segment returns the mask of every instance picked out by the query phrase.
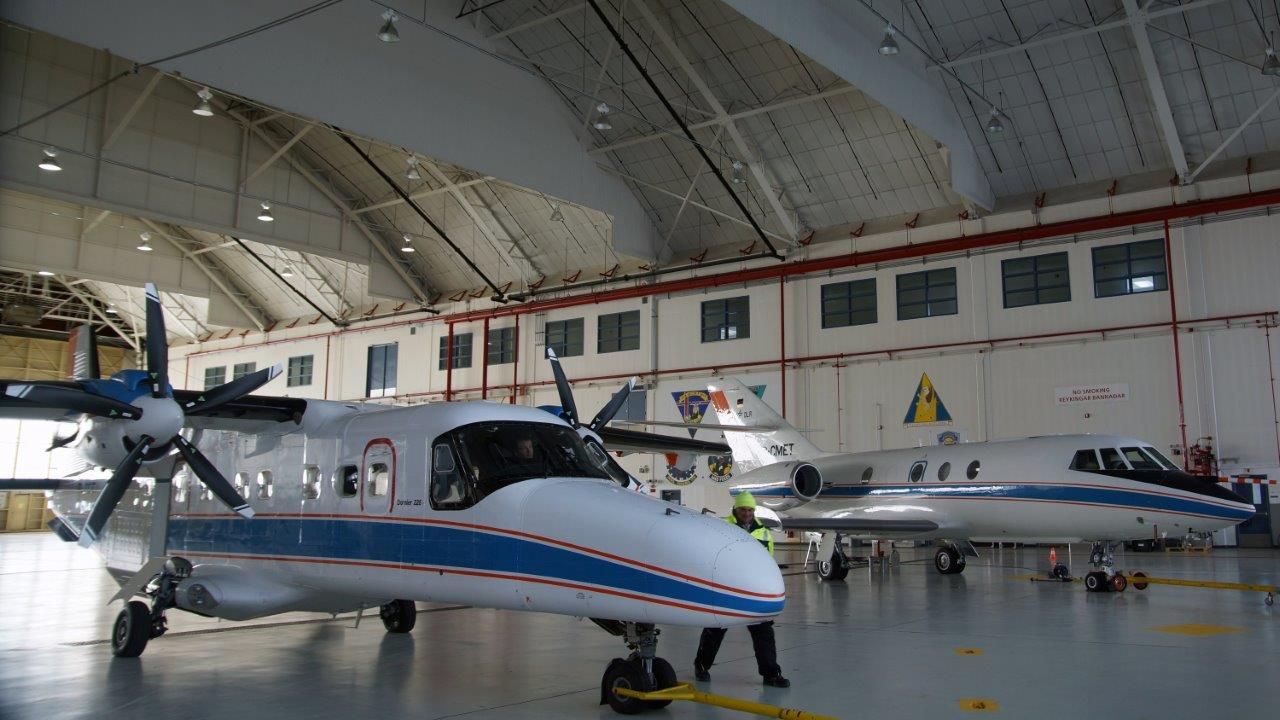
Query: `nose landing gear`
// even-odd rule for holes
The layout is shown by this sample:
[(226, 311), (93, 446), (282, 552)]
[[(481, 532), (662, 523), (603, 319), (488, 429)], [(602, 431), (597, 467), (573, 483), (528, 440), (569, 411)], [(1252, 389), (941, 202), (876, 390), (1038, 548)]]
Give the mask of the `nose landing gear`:
[(1119, 543), (1112, 541), (1098, 541), (1093, 543), (1089, 562), (1095, 569), (1087, 574), (1084, 579), (1085, 588), (1091, 592), (1104, 592), (1108, 591), (1123, 592), (1128, 588), (1128, 581), (1124, 574), (1117, 572), (1114, 568), (1114, 548)]
[[(155, 558), (139, 572), (130, 583), (125, 585), (117, 596), (127, 598), (136, 593), (146, 595), (152, 599), (150, 607), (144, 601), (128, 600), (114, 623), (111, 639), (112, 653), (117, 657), (130, 658), (139, 656), (145, 649), (149, 640), (162, 636), (167, 630), (166, 609), (175, 606), (174, 593), (179, 582), (191, 575), (192, 563), (181, 557)], [(148, 571), (159, 566), (159, 572), (154, 574)], [(132, 584), (141, 581), (146, 583), (140, 587)]]
[(611, 634), (623, 636), (627, 646), (632, 651), (626, 659), (614, 658), (607, 667), (602, 678), (600, 704), (608, 704), (615, 712), (628, 715), (636, 714), (646, 710), (663, 708), (670, 704), (671, 700), (645, 700), (619, 695), (614, 690), (624, 689), (648, 692), (674, 687), (678, 682), (674, 669), (668, 661), (656, 656), (657, 638), (659, 632), (652, 624), (592, 619)]

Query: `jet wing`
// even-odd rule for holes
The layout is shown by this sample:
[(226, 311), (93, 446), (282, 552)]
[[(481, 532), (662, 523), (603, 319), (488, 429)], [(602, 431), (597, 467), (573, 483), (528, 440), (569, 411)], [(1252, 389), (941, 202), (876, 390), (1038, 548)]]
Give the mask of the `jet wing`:
[(886, 537), (894, 535), (910, 535), (928, 533), (939, 530), (939, 522), (924, 519), (853, 517), (804, 517), (800, 518), (781, 516), (782, 528), (786, 530), (809, 531), (832, 531), (844, 534), (864, 534), (877, 537)]
[(598, 433), (608, 450), (627, 453), (672, 453), (687, 452), (706, 455), (728, 455), (731, 449), (726, 444), (679, 436), (650, 433), (606, 426), (600, 429)]
[[(282, 423), (300, 424), (308, 405), (307, 399), (257, 395), (247, 395), (217, 406), (207, 411), (187, 411), (185, 424), (189, 427), (201, 429), (224, 430), (251, 433), (272, 431), (279, 432)], [(174, 390), (174, 399), (183, 406), (196, 401), (203, 394), (198, 391)]]

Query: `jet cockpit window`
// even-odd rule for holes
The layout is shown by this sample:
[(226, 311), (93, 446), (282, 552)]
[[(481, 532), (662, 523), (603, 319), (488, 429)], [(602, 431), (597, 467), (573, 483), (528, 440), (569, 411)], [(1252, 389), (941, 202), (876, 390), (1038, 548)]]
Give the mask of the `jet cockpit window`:
[(547, 423), (525, 422), (485, 422), (462, 427), (449, 434), (459, 455), (458, 460), (463, 472), (472, 475), (478, 491), (477, 500), (507, 485), (527, 479), (545, 477), (582, 477), (612, 479), (590, 456), (581, 438), (569, 427)]
[(1163, 466), (1166, 470), (1175, 471), (1181, 469), (1165, 456), (1153, 447), (1145, 446), (1142, 449), (1145, 453)]
[(588, 439), (583, 441), (589, 458), (593, 461), (614, 481), (625, 488), (631, 486), (631, 476), (601, 447), (593, 440)]
[(1112, 448), (1102, 448), (1100, 451), (1103, 467), (1107, 470), (1125, 470), (1129, 469), (1118, 451)]
[(1095, 471), (1101, 469), (1098, 459), (1096, 450), (1092, 449), (1083, 449), (1077, 451), (1070, 465), (1070, 469), (1080, 471)]
[(1122, 450), (1126, 459), (1132, 468), (1136, 470), (1161, 470), (1163, 469), (1159, 463), (1147, 455), (1139, 447), (1124, 447)]
[(914, 483), (920, 481), (924, 474), (927, 465), (927, 461), (918, 461), (912, 465), (909, 474), (909, 480)]
[(367, 486), (367, 492), (369, 496), (385, 496), (388, 494), (390, 485), (390, 473), (387, 463), (377, 462), (370, 465), (368, 469)]

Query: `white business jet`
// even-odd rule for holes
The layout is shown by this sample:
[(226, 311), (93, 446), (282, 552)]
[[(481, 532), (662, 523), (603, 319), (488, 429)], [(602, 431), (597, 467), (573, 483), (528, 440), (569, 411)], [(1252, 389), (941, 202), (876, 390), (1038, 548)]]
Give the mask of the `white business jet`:
[[(658, 624), (723, 627), (756, 623), (779, 615), (785, 594), (778, 566), (760, 544), (733, 525), (627, 489), (635, 481), (608, 456), (600, 435), (631, 389), (629, 382), (587, 426), (580, 425), (571, 392), (556, 363), (563, 419), (534, 408), (474, 401), (398, 407), (247, 395), (280, 373), (278, 365), (202, 392), (173, 390), (168, 381), (165, 335), (157, 290), (147, 285), (147, 370), (123, 370), (107, 380), (98, 379), (96, 348), (87, 327), (77, 333), (76, 379), (68, 382), (0, 381), (0, 417), (80, 420), (76, 434), (55, 439), (55, 447), (71, 447), (92, 464), (115, 470), (106, 483), (11, 480), (0, 488), (42, 487), (52, 490), (53, 528), (63, 539), (96, 546), (122, 587), (116, 598), (126, 601), (110, 639), (115, 656), (134, 657), (166, 629), (165, 613), (172, 608), (235, 621), (294, 611), (342, 612), (377, 607), (388, 632), (409, 632), (415, 625), (417, 600), (588, 617), (626, 642), (632, 653), (609, 664), (602, 681), (602, 701), (627, 714), (668, 704), (618, 697), (612, 688), (661, 689), (677, 683), (671, 664), (656, 655)], [(722, 444), (632, 432), (619, 442), (630, 449), (724, 451)]]
[[(719, 424), (699, 427), (723, 430), (733, 453), (736, 473), (733, 494), (749, 490), (761, 504), (778, 512), (783, 529), (825, 532), (819, 552), (819, 576), (831, 580), (844, 579), (849, 569), (839, 536), (867, 539), (929, 539), (943, 541), (935, 555), (935, 568), (945, 575), (964, 571), (966, 555), (976, 556), (971, 542), (1093, 542), (1092, 567), (1084, 582), (1090, 591), (1125, 589), (1125, 576), (1114, 571), (1113, 548), (1120, 541), (1151, 538), (1157, 530), (1178, 534), (1205, 533), (1240, 523), (1255, 514), (1254, 506), (1208, 477), (1193, 476), (1179, 469), (1148, 442), (1110, 435), (1067, 435), (854, 453), (823, 453), (740, 382), (731, 380), (709, 386), (710, 401)], [(1065, 577), (1065, 567), (1054, 570)]]

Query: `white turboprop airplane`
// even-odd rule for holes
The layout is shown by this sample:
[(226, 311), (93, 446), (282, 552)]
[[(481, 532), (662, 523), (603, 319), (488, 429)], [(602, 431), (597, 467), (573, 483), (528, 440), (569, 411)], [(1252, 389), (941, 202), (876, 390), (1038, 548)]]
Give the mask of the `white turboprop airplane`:
[[(660, 689), (677, 683), (671, 664), (656, 655), (657, 624), (724, 627), (761, 622), (781, 613), (785, 591), (777, 565), (757, 541), (723, 521), (625, 489), (635, 481), (608, 456), (600, 437), (632, 385), (622, 388), (588, 426), (580, 426), (571, 392), (556, 361), (562, 419), (535, 408), (475, 401), (399, 407), (247, 395), (279, 373), (278, 365), (204, 392), (174, 391), (166, 378), (167, 350), (158, 294), (147, 285), (147, 371), (126, 370), (99, 381), (92, 333), (79, 331), (75, 381), (0, 381), (0, 417), (80, 420), (77, 435), (55, 439), (98, 466), (116, 469), (106, 484), (80, 480), (0, 482), (0, 489), (51, 488), (55, 531), (64, 539), (97, 546), (122, 588), (115, 598), (125, 600), (110, 639), (116, 656), (135, 657), (166, 629), (165, 612), (174, 608), (212, 617), (243, 620), (292, 611), (342, 612), (377, 607), (389, 632), (409, 632), (416, 622), (416, 600), (588, 617), (625, 641), (632, 654), (612, 661), (603, 675), (601, 701), (627, 715), (669, 703), (619, 697), (611, 688)], [(724, 452), (721, 444), (633, 432), (624, 434), (623, 447)]]
[[(1067, 435), (854, 453), (830, 453), (819, 450), (738, 380), (731, 380), (708, 387), (719, 424), (699, 427), (724, 430), (736, 465), (733, 492), (751, 491), (759, 503), (778, 512), (783, 529), (823, 531), (818, 574), (828, 580), (844, 579), (849, 569), (839, 536), (878, 540), (921, 539), (943, 541), (935, 555), (935, 568), (945, 574), (963, 572), (966, 555), (976, 556), (971, 542), (1093, 542), (1090, 563), (1095, 569), (1084, 577), (1089, 591), (1124, 590), (1125, 576), (1114, 571), (1113, 548), (1120, 541), (1150, 538), (1158, 529), (1178, 534), (1203, 533), (1235, 525), (1254, 515), (1254, 506), (1210, 478), (1191, 475), (1178, 468), (1150, 444), (1133, 438), (1104, 435)], [(1059, 566), (1054, 574), (1066, 577), (1066, 568)]]

